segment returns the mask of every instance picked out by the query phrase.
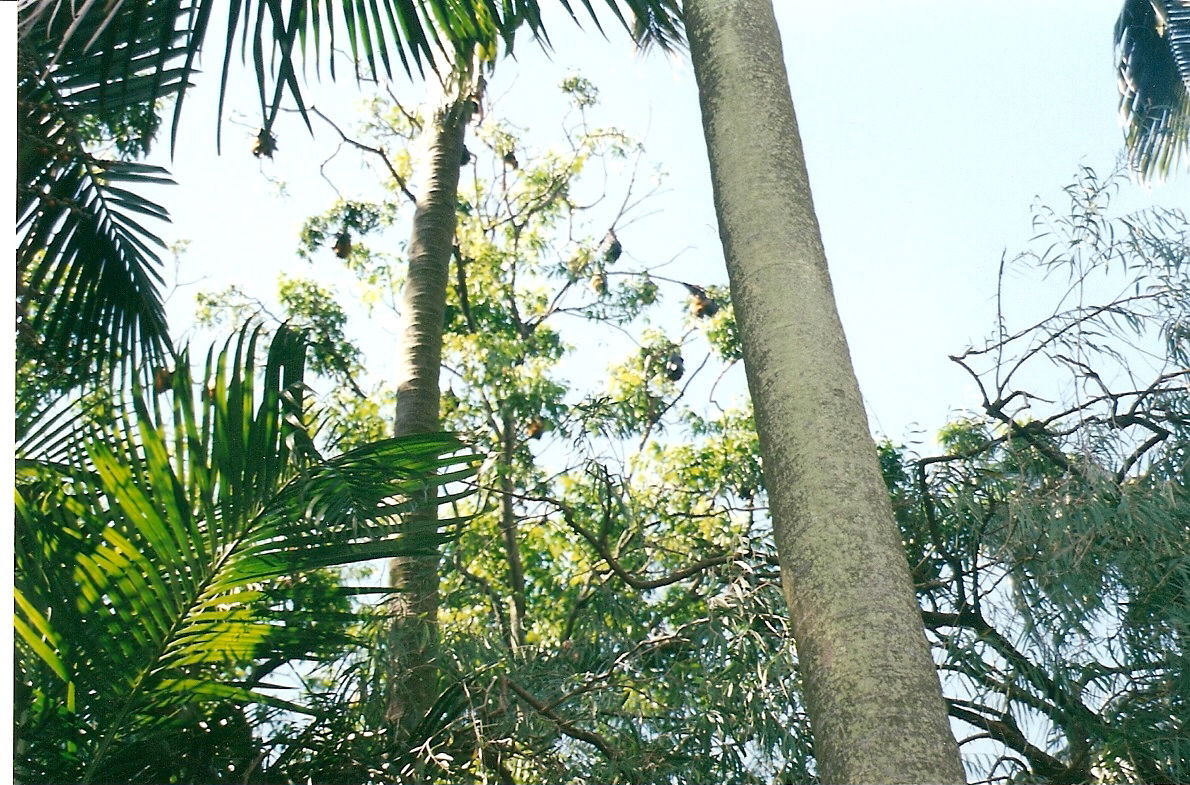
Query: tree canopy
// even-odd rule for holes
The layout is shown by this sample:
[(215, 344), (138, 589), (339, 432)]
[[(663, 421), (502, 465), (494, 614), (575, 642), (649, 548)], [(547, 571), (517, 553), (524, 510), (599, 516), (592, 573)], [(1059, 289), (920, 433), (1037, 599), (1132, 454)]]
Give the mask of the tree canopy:
[[(165, 322), (152, 222), (168, 216), (139, 189), (168, 182), (168, 172), (140, 160), (166, 117), (177, 130), (184, 91), (218, 3), (24, 3), (18, 81), (18, 277), (15, 542), (16, 776), (26, 782), (812, 782), (824, 779), (823, 726), (810, 723), (806, 655), (799, 656), (783, 583), (800, 579), (781, 558), (755, 412), (741, 381), (745, 349), (738, 281), (698, 280), (637, 250), (666, 194), (642, 144), (601, 117), (598, 87), (577, 73), (563, 79), (554, 143), (532, 143), (517, 117), (481, 91), (453, 96), (467, 134), (455, 193), (442, 318), (440, 432), (392, 438), (398, 383), (362, 345), (359, 315), (402, 312), (413, 209), (422, 206), (412, 174), (427, 164), (415, 145), (436, 118), (391, 96), (371, 98), (355, 125), (305, 106), (296, 72), (302, 56), (333, 71), (336, 47), (376, 78), (443, 64), (464, 51), (484, 63), (511, 49), (520, 24), (548, 45), (537, 2), (230, 3), (222, 84), (238, 47), (256, 75), (262, 118), (256, 152), (267, 156), (283, 100), (311, 123), (328, 122), (369, 175), (305, 221), (295, 252), (310, 265), (285, 274), (272, 294), (241, 285), (202, 293), (197, 321), (218, 338), (208, 351), (181, 345)], [(1062, 204), (1034, 210), (1035, 236), (1020, 254), (1001, 259), (991, 338), (954, 355), (978, 400), (927, 441), (885, 440), (869, 451), (887, 491), (917, 604), (970, 782), (1177, 782), (1189, 780), (1190, 468), (1190, 225), (1180, 210), (1119, 211), (1112, 200), (1126, 177), (1082, 168)], [(1184, 13), (1177, 3), (1126, 3), (1117, 32), (1136, 167), (1152, 176), (1177, 162)], [(378, 559), (437, 559), (442, 554), (428, 701), (409, 701), (417, 658), (393, 630), (393, 584), (381, 585)], [(609, 3), (616, 20), (642, 40), (681, 44), (678, 3)], [(358, 299), (327, 285), (318, 274), (336, 266), (353, 276)], [(416, 710), (394, 724), (394, 699)]]

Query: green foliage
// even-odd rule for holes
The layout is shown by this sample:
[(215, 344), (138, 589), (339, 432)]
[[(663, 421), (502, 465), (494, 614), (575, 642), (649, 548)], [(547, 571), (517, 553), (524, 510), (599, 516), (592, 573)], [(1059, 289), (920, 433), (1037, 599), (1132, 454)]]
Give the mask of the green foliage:
[(570, 96), (576, 108), (582, 109), (595, 106), (598, 102), (599, 90), (593, 83), (577, 74), (570, 74), (560, 83), (560, 89), (566, 94)]
[[(297, 54), (320, 69), (323, 56), (334, 79), (337, 56), (348, 49), (358, 72), (392, 79), (395, 61), (408, 76), (455, 63), (466, 64), (474, 57), (490, 66), (497, 58), (501, 43), (510, 54), (517, 30), (526, 25), (537, 40), (548, 43), (537, 1), (511, 5), (490, 0), (453, 4), (439, 0), (405, 3), (388, 0), (372, 4), (306, 2), (287, 5), (279, 0), (266, 0), (255, 5), (237, 0), (229, 5), (227, 28), (215, 34), (226, 41), (220, 87), (221, 110), (237, 38), (242, 38), (241, 56), (246, 60), (250, 49), (260, 97), (263, 129), (271, 129), (283, 98), (291, 97), (304, 115), (306, 110), (299, 84)], [(35, 0), (21, 5), (20, 38), (22, 46), (38, 53), (40, 63), (54, 63), (88, 100), (105, 105), (114, 101), (151, 103), (187, 89), (216, 4), (210, 0), (187, 4), (166, 0), (131, 2), (124, 0), (76, 9), (58, 0)], [(668, 0), (609, 2), (616, 19), (640, 42), (668, 48), (681, 44), (681, 23), (677, 4)], [(174, 136), (182, 107), (180, 97), (173, 116)], [(593, 7), (586, 5), (592, 22), (600, 26)], [(580, 18), (564, 3), (576, 24)]]
[[(242, 60), (251, 58), (260, 100), (261, 127), (253, 153), (270, 156), (276, 146), (273, 127), (285, 98), (292, 98), (308, 126), (309, 119), (298, 79), (297, 52), (318, 71), (325, 55), (332, 79), (345, 34), (356, 73), (392, 78), (394, 58), (408, 76), (445, 65), (463, 71), (494, 64), (502, 48), (511, 54), (517, 30), (526, 25), (537, 41), (549, 45), (538, 2), (461, 2), (318, 2), (235, 2), (156, 0), (67, 3), (62, 0), (28, 0), (18, 10), (17, 303), (23, 356), (55, 368), (69, 386), (95, 372), (155, 364), (172, 352), (160, 294), (159, 239), (143, 219), (169, 220), (167, 210), (136, 192), (144, 185), (170, 183), (166, 170), (128, 160), (146, 153), (161, 121), (159, 108), (172, 99), (171, 139), (176, 142), (183, 104), (214, 10), (226, 8), (227, 30), (215, 32), (225, 43), (219, 87), (221, 117), (237, 36)], [(679, 47), (682, 42), (680, 9), (674, 0), (608, 0), (613, 16), (642, 46)], [(107, 160), (95, 156), (96, 142), (112, 143), (125, 160)], [(593, 5), (585, 4), (592, 23), (600, 27)], [(577, 24), (579, 18), (565, 1), (562, 5)]]
[(709, 287), (706, 292), (716, 303), (721, 304), (717, 312), (708, 318), (698, 319), (692, 312), (689, 319), (703, 323), (706, 337), (718, 357), (726, 363), (743, 360), (742, 347), (733, 308), (730, 302), (730, 297), (726, 287)]
[[(443, 359), (451, 384), (443, 409), (444, 422), (468, 434), (497, 458), (480, 473), (484, 491), (467, 507), (477, 515), (466, 535), (447, 546), (440, 631), (459, 671), (486, 675), (470, 684), (469, 712), (461, 719), (479, 749), (455, 758), (449, 779), (506, 776), (514, 781), (766, 781), (778, 771), (805, 772), (811, 764), (781, 608), (782, 601), (762, 509), (750, 417), (738, 411), (685, 428), (684, 384), (697, 383), (704, 347), (647, 324), (652, 314), (680, 323), (680, 287), (634, 266), (630, 234), (614, 269), (603, 248), (605, 228), (593, 226), (570, 197), (590, 167), (636, 147), (615, 129), (589, 128), (583, 119), (569, 135), (575, 147), (530, 156), (507, 122), (482, 136), (492, 161), (515, 148), (522, 163), (515, 176), (496, 164), (494, 180), (463, 183), (453, 286), (449, 289)], [(620, 360), (609, 354), (606, 387), (579, 370), (580, 382), (562, 376), (578, 360), (570, 326), (577, 317), (584, 345), (629, 329), (635, 345)], [(675, 354), (685, 354), (683, 379), (671, 378), (666, 365)], [(669, 428), (677, 434), (674, 444), (660, 439)]]
[(299, 254), (308, 261), (319, 248), (330, 245), (341, 232), (347, 232), (354, 236), (362, 236), (385, 226), (391, 225), (395, 217), (396, 206), (389, 203), (377, 205), (369, 203), (340, 200), (322, 215), (312, 217), (306, 221), (300, 233)]
[(352, 608), (326, 568), (425, 551), (452, 536), (455, 522), (445, 521), (443, 529), (402, 523), (402, 516), (434, 499), (457, 502), (466, 491), (437, 489), (473, 475), (473, 458), (447, 435), (385, 440), (325, 458), (313, 441), (303, 382), (305, 342), (284, 328), (264, 347), (258, 328), (246, 327), (217, 354), (209, 353), (204, 368), (195, 368), (185, 351), (158, 393), (134, 390), (128, 409), (74, 432), (68, 419), (33, 443), (18, 460), (16, 518), (17, 770), (27, 782), (115, 782), (241, 781), (259, 753), (248, 705), (314, 712), (281, 697), (263, 678), (283, 664), (332, 658), (350, 641)]
[[(384, 711), (367, 700), (385, 674), (383, 653), (355, 650), (340, 666), (356, 675), (336, 698), (342, 723), (318, 726), (328, 748), (288, 771), (320, 781), (378, 779), (377, 760), (394, 779), (634, 782), (810, 780), (813, 769), (766, 512), (751, 416), (746, 408), (703, 416), (686, 397), (713, 373), (727, 370), (704, 335), (734, 331), (727, 306), (712, 319), (689, 318), (682, 284), (652, 274), (633, 253), (632, 233), (623, 231), (624, 254), (612, 263), (606, 251), (607, 224), (570, 195), (584, 189), (584, 174), (638, 147), (618, 131), (587, 126), (585, 115), (568, 132), (569, 148), (531, 151), (513, 124), (486, 118), (463, 179), (445, 322), (442, 420), (492, 456), (479, 473), (480, 494), (451, 507), (452, 513), (475, 516), (465, 533), (445, 546), (439, 626), (445, 670), (442, 687), (444, 724), (417, 762), (395, 760), (378, 740)], [(394, 275), (371, 275), (389, 238), (380, 226), (366, 236), (366, 258), (343, 260), (364, 285), (364, 298), (375, 305), (390, 300)], [(369, 142), (399, 162), (417, 124), (364, 121)], [(343, 422), (381, 424), (378, 393), (362, 398), (339, 386), (333, 406)], [(591, 356), (578, 354), (573, 339), (619, 341), (630, 333), (632, 346), (606, 354), (607, 385), (592, 378)], [(281, 316), (331, 334), (328, 321), (299, 319), (288, 304)], [(341, 226), (336, 206), (307, 225)], [(578, 80), (562, 88), (594, 99), (594, 91)], [(520, 157), (518, 170), (507, 169), (500, 158), (511, 149)], [(590, 287), (595, 274), (605, 276), (605, 292)], [(710, 293), (726, 306), (726, 291), (711, 286)], [(383, 212), (392, 201), (378, 198), (370, 209)], [(684, 358), (680, 379), (672, 366), (675, 354)], [(327, 314), (350, 310), (323, 300)], [(375, 104), (376, 119), (392, 116)]]
[(1163, 178), (1183, 160), (1190, 162), (1190, 66), (1190, 17), (1183, 4), (1174, 0), (1125, 0), (1114, 33), (1118, 61), (1117, 66), (1121, 116), (1126, 125), (1126, 142), (1130, 166), (1144, 179)]
[(109, 116), (90, 114), (79, 117), (77, 131), (84, 145), (92, 147), (111, 143), (123, 158), (128, 159), (145, 157), (148, 153), (160, 124), (159, 106), (150, 102), (120, 107)]
[(290, 318), (291, 323), (315, 337), (311, 341), (310, 369), (315, 373), (328, 376), (342, 374), (349, 376), (360, 371), (360, 351), (345, 338), (344, 330), (347, 322), (347, 314), (337, 306), (332, 292), (312, 281), (283, 276), (279, 282), (279, 297)]
[[(312, 280), (282, 275), (278, 283), (277, 297), (286, 315), (285, 323), (291, 328), (302, 331), (307, 337), (310, 370), (317, 375), (331, 378), (348, 387), (354, 387), (356, 378), (362, 370), (360, 350), (344, 335), (348, 317), (337, 302), (332, 291)], [(270, 314), (265, 304), (249, 296), (233, 284), (219, 292), (199, 292), (196, 296), (196, 320), (200, 325), (211, 326), (241, 322)], [(360, 444), (380, 438), (373, 428), (367, 428), (376, 438), (365, 438), (354, 443)]]
[(134, 162), (103, 159), (92, 153), (81, 118), (103, 125), (117, 124), (126, 112), (137, 112), (137, 105), (120, 105), (110, 114), (85, 115), (76, 104), (65, 103), (55, 83), (41, 80), (27, 63), (18, 75), (17, 278), (18, 351), (23, 358), (59, 369), (72, 382), (96, 371), (105, 372), (142, 352), (150, 362), (163, 356), (169, 344), (163, 307), (158, 290), (160, 258), (152, 247), (162, 243), (143, 223), (146, 219), (169, 220), (164, 209), (134, 192), (140, 186), (170, 183), (164, 168)]
[[(493, 121), (462, 190), (445, 324), (443, 422), (469, 435), (493, 457), (480, 471), (480, 494), (452, 506), (453, 515), (474, 515), (474, 525), (445, 547), (440, 630), (446, 665), (433, 739), (415, 761), (382, 744), (383, 711), (369, 700), (384, 672), (382, 656), (354, 649), (338, 667), (354, 669), (351, 693), (318, 693), (340, 721), (317, 726), (325, 750), (296, 756), (291, 771), (309, 777), (532, 781), (813, 781), (815, 770), (785, 614), (751, 411), (745, 406), (702, 411), (690, 397), (741, 357), (728, 291), (705, 286), (716, 312), (698, 314), (680, 288), (635, 259), (631, 233), (622, 230), (623, 255), (610, 261), (604, 225), (570, 200), (591, 165), (633, 148), (618, 132), (590, 129), (583, 118), (572, 149), (532, 154), (511, 124)], [(1185, 393), (1185, 325), (1190, 322), (1186, 220), (1174, 211), (1112, 217), (1112, 185), (1087, 170), (1068, 190), (1070, 209), (1038, 209), (1039, 245), (1010, 263), (1048, 276), (1066, 298), (1034, 325), (1011, 333), (1004, 317), (995, 341), (957, 357), (984, 396), (983, 407), (940, 431), (941, 454), (922, 458), (886, 443), (879, 454), (930, 634), (942, 667), (951, 716), (971, 729), (970, 770), (1009, 781), (1176, 781), (1184, 777), (1190, 566), (1185, 553), (1190, 402)], [(286, 315), (326, 335), (345, 357), (357, 357), (330, 292), (310, 287), (311, 296), (286, 299)], [(338, 388), (332, 406), (342, 420), (380, 433), (385, 402)], [(383, 304), (397, 282), (385, 257), (370, 248), (346, 263)], [(624, 333), (632, 336), (626, 349), (606, 352), (598, 379), (574, 347)], [(413, 125), (376, 140), (391, 149), (413, 132)], [(506, 170), (500, 158), (515, 148), (521, 168)], [(1151, 377), (1129, 388), (1117, 382), (1144, 371)], [(382, 248), (383, 227), (375, 225), (368, 242)]]
[(1026, 251), (1012, 263), (1057, 279), (1059, 304), (1047, 317), (1015, 333), (1002, 322), (997, 339), (954, 358), (970, 374), (983, 396), (983, 411), (951, 424), (939, 434), (943, 454), (922, 459), (886, 444), (881, 457), (931, 637), (941, 653), (951, 716), (974, 729), (970, 739), (992, 739), (1003, 752), (969, 760), (980, 776), (1015, 781), (1173, 782), (1186, 780), (1190, 734), (1190, 558), (1185, 547), (1190, 535), (1190, 405), (1184, 344), (1168, 340), (1190, 316), (1186, 217), (1171, 210), (1112, 217), (1109, 200), (1116, 178), (1103, 181), (1086, 169), (1067, 191), (1073, 205), (1067, 210), (1038, 209), (1039, 251)]

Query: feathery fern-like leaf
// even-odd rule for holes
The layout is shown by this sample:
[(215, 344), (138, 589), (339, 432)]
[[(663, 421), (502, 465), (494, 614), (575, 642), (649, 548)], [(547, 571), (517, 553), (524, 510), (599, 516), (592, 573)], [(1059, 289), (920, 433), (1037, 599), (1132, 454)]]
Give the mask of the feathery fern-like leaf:
[(26, 354), (73, 377), (129, 357), (137, 346), (149, 361), (164, 357), (170, 347), (160, 292), (159, 258), (153, 246), (161, 247), (161, 240), (144, 224), (145, 219), (168, 221), (166, 210), (129, 189), (138, 186), (171, 183), (162, 168), (138, 163), (100, 159), (89, 152), (77, 129), (75, 109), (54, 83), (40, 80), (28, 70), (18, 82), (18, 191), (17, 195), (18, 333)]
[(163, 775), (151, 769), (129, 773), (128, 749), (192, 726), (195, 707), (211, 703), (262, 704), (298, 711), (306, 710), (241, 675), (255, 662), (319, 660), (345, 641), (342, 624), (322, 615), (332, 611), (302, 605), (284, 587), (319, 569), (428, 551), (450, 537), (458, 522), (405, 524), (404, 513), (465, 495), (467, 489), (442, 492), (442, 486), (471, 477), (475, 462), (455, 438), (440, 434), (381, 441), (331, 458), (320, 455), (310, 436), (310, 421), (302, 399), (305, 343), (285, 328), (264, 348), (258, 329), (246, 328), (195, 376), (187, 352), (181, 354), (170, 389), (151, 402), (145, 390), (136, 393), (130, 410), (76, 450), (69, 464), (24, 459), (18, 472), (16, 518), (18, 676), (27, 699), (17, 726), (26, 752), (20, 763), (25, 781), (109, 781), (129, 777), (142, 781)]

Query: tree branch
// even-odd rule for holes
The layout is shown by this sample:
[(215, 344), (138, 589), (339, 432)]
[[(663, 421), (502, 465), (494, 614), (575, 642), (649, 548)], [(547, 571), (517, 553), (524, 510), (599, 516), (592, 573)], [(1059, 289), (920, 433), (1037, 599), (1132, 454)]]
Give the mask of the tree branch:
[(415, 206), (418, 202), (416, 196), (410, 191), (405, 180), (397, 171), (385, 153), (382, 149), (369, 146), (347, 136), (336, 123), (315, 107), (311, 106), (309, 110), (330, 125), (339, 135), (344, 142), (364, 151), (369, 152), (379, 157), (395, 180), (400, 190)]
[(999, 719), (994, 719), (983, 714), (960, 706), (955, 699), (947, 699), (949, 715), (984, 731), (992, 738), (1005, 744), (1021, 753), (1027, 760), (1034, 773), (1054, 782), (1081, 782), (1081, 778), (1072, 779), (1070, 768), (1034, 745), (1030, 744), (1012, 717), (1008, 713), (1001, 714)]
[(542, 716), (550, 720), (564, 734), (574, 739), (588, 743), (595, 747), (611, 761), (618, 761), (620, 756), (603, 737), (598, 734), (580, 728), (565, 720), (550, 708), (536, 698), (523, 687), (508, 677), (503, 677), (504, 683), (526, 703)]

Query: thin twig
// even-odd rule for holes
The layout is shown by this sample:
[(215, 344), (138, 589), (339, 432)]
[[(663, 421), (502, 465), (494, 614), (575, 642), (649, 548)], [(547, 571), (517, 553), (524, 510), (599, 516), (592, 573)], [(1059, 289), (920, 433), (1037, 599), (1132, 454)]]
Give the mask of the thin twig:
[(405, 180), (397, 171), (386, 154), (382, 149), (370, 146), (349, 137), (345, 133), (336, 123), (315, 107), (311, 106), (310, 111), (331, 126), (339, 135), (344, 142), (364, 151), (372, 153), (380, 158), (398, 185), (400, 190), (414, 205), (418, 204), (417, 198), (409, 189)]

